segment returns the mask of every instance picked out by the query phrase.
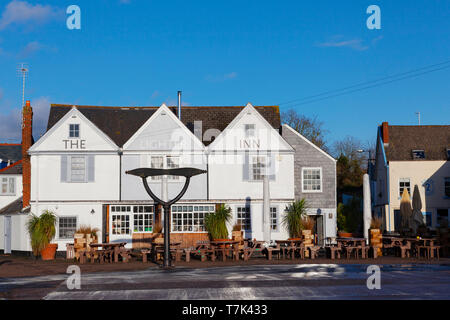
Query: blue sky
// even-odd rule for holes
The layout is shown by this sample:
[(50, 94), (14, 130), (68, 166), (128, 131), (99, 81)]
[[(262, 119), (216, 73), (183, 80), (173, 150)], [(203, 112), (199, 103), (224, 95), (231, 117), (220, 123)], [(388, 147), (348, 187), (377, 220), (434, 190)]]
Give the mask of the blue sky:
[[(307, 104), (281, 103), (450, 60), (450, 0), (401, 1), (263, 1), (162, 1), (122, 0), (20, 1), (0, 0), (0, 141), (20, 140), (21, 81), (16, 72), (18, 62), (27, 62), (30, 68), (26, 94), (35, 109), (35, 135), (39, 136), (46, 124), (50, 103), (140, 106), (176, 103), (177, 90), (183, 90), (183, 102), (188, 105), (244, 105), (248, 102), (258, 105), (280, 105), (281, 111), (292, 108), (308, 116), (315, 116), (325, 124), (329, 144), (348, 135), (367, 141), (375, 138), (377, 125), (384, 121), (394, 124), (417, 124), (416, 110), (421, 112), (422, 124), (450, 124), (450, 68), (378, 87)], [(81, 9), (81, 30), (69, 30), (66, 26), (66, 7), (76, 3)], [(366, 8), (373, 3), (381, 8), (381, 30), (369, 30), (366, 26)]]

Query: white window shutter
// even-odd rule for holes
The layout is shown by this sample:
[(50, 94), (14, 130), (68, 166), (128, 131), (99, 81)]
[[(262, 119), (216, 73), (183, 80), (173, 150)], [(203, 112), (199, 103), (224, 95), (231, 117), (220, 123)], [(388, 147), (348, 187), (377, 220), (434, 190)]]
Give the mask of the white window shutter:
[(276, 158), (274, 153), (269, 153), (268, 157), (267, 158), (269, 163), (268, 164), (267, 171), (268, 169), (269, 180), (270, 180), (274, 181), (276, 176)]
[(90, 182), (95, 182), (95, 157), (94, 155), (90, 155), (88, 156), (87, 157), (87, 181)]
[(62, 155), (61, 158), (61, 182), (68, 182), (68, 176), (67, 178), (68, 170), (68, 156), (64, 155)]

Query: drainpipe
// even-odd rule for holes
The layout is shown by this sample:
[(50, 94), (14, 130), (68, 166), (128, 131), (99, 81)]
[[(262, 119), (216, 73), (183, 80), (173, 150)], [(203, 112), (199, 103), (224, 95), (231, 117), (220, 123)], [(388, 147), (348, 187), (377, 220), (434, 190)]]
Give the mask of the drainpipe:
[(123, 149), (121, 148), (120, 147), (118, 152), (119, 158), (119, 201), (121, 201), (122, 179), (122, 161)]
[(181, 121), (181, 91), (178, 91), (178, 117)]

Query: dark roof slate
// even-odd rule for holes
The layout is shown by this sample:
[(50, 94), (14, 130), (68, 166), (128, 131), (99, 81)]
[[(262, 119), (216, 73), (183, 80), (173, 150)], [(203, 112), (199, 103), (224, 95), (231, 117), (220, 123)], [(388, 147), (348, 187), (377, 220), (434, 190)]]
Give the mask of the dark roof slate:
[[(113, 107), (91, 106), (76, 106), (78, 110), (106, 134), (120, 147), (124, 145), (128, 140), (151, 116), (159, 107)], [(182, 106), (181, 121), (194, 133), (194, 121), (202, 121), (202, 134), (209, 129), (216, 129), (223, 131), (226, 127), (242, 110), (245, 106), (217, 107), (201, 106), (197, 107), (191, 106)], [(278, 106), (255, 106), (255, 108), (276, 130), (281, 126), (280, 115)], [(47, 131), (57, 123), (73, 106), (69, 105), (52, 104), (47, 127)], [(177, 107), (171, 106), (170, 109), (177, 115)], [(206, 146), (212, 141), (203, 141)]]
[(387, 161), (408, 161), (413, 160), (412, 150), (425, 150), (425, 159), (419, 159), (422, 160), (447, 160), (447, 148), (450, 148), (450, 125), (432, 125), (410, 126), (406, 126), (388, 125), (389, 135), (389, 145), (385, 147)]
[(6, 144), (0, 144), (0, 158), (3, 161), (7, 162), (8, 160), (14, 162), (15, 162), (22, 159), (22, 149), (21, 144), (8, 144), (4, 143)]
[(14, 214), (21, 213), (29, 213), (30, 211), (30, 207), (28, 207), (23, 210), (23, 204), (22, 197), (20, 197), (9, 204), (2, 208), (0, 208), (0, 215)]
[(0, 175), (9, 174), (22, 174), (22, 160), (19, 160), (11, 165), (2, 169), (0, 169)]

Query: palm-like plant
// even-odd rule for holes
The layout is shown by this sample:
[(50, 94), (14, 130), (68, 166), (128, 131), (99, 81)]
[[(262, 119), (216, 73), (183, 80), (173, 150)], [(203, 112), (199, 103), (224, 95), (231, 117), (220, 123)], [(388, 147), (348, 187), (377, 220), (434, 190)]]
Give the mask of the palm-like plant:
[(283, 218), (282, 221), (283, 226), (285, 227), (289, 234), (290, 238), (301, 238), (302, 223), (302, 219), (307, 215), (307, 210), (308, 206), (305, 198), (300, 200), (296, 201), (285, 208), (286, 213)]
[(41, 251), (45, 249), (50, 242), (54, 238), (56, 231), (56, 215), (52, 211), (46, 210), (39, 216), (32, 214), (27, 224), (27, 229), (30, 236), (31, 244), (34, 256), (38, 256)]
[(207, 214), (204, 219), (204, 224), (206, 229), (209, 233), (212, 239), (228, 239), (228, 235), (227, 222), (229, 222), (232, 217), (231, 212), (231, 208), (227, 207), (223, 204), (218, 207), (215, 212)]

